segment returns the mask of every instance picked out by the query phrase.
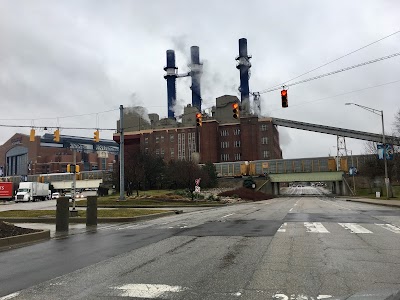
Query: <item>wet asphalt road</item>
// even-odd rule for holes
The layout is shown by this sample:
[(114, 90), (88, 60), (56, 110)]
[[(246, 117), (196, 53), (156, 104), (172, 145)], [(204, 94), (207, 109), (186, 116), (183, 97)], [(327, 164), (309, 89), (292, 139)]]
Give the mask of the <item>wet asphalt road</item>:
[(75, 234), (65, 239), (56, 239), (26, 247), (0, 253), (0, 297), (8, 295), (9, 299), (330, 299), (369, 289), (400, 289), (400, 209), (343, 201), (322, 196), (312, 197), (283, 198), (187, 213), (145, 222), (104, 227), (94, 232)]

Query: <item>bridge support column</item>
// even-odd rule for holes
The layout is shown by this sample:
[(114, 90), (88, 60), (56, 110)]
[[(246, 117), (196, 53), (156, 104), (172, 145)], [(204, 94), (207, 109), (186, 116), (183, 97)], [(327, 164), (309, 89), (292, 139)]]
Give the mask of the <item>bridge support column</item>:
[(336, 181), (334, 182), (333, 183), (333, 193), (337, 195), (340, 195), (341, 193), (340, 181)]
[(273, 194), (274, 196), (278, 196), (280, 194), (279, 189), (279, 183), (275, 182), (272, 183), (273, 187)]

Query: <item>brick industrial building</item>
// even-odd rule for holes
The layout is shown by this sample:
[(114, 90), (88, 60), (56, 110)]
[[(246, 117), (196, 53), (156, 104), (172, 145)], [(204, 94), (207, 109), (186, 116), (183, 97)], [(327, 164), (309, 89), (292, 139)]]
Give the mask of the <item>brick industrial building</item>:
[[(234, 119), (232, 111), (232, 104), (240, 102), (236, 96), (225, 95), (216, 99), (216, 104), (209, 115), (203, 115), (202, 126), (196, 126), (196, 114), (198, 109), (190, 105), (184, 108), (181, 123), (169, 118), (160, 120), (158, 114), (143, 114), (141, 108), (125, 110), (123, 123), (125, 148), (126, 155), (133, 154), (139, 151), (150, 152), (162, 157), (165, 161), (176, 160), (192, 160), (192, 155), (196, 150), (196, 127), (199, 131), (199, 141), (200, 163), (210, 162), (247, 161), (266, 159), (278, 159), (283, 157), (279, 142), (279, 134), (277, 129), (272, 123), (270, 118), (265, 118), (250, 114), (241, 115), (239, 119)], [(114, 134), (114, 141), (119, 142), (119, 134)], [(118, 130), (121, 124), (118, 120), (117, 124)]]
[(104, 170), (112, 170), (115, 162), (118, 158), (118, 146), (113, 140), (100, 140), (99, 144), (89, 138), (61, 135), (61, 139), (59, 143), (53, 142), (53, 134), (45, 134), (41, 137), (36, 135), (34, 142), (30, 142), (28, 135), (17, 133), (2, 145), (0, 147), (0, 176), (12, 176), (57, 173), (64, 173), (67, 169), (67, 164), (73, 164), (73, 152), (71, 148), (77, 149), (76, 159), (81, 171)]
[[(214, 163), (221, 162), (247, 161), (267, 159), (279, 159), (283, 157), (279, 142), (279, 134), (271, 119), (261, 117), (260, 97), (253, 93), (253, 102), (250, 98), (249, 81), (251, 64), (247, 49), (247, 39), (241, 38), (239, 42), (239, 54), (236, 58), (236, 67), (239, 71), (240, 77), (240, 100), (235, 96), (227, 95), (216, 98), (216, 104), (209, 113), (203, 112), (202, 107), (201, 88), (202, 66), (199, 47), (195, 46), (190, 47), (190, 57), (189, 72), (179, 73), (175, 58), (175, 50), (166, 50), (165, 78), (167, 83), (167, 102), (168, 118), (160, 120), (158, 114), (147, 114), (142, 107), (124, 109), (123, 124), (118, 120), (117, 124), (118, 132), (122, 126), (124, 134), (125, 155), (129, 156), (141, 152), (153, 153), (161, 157), (166, 161), (175, 160), (193, 160), (202, 163), (210, 162)], [(176, 102), (176, 83), (177, 79), (188, 76), (191, 78), (192, 102), (184, 108), (183, 114), (177, 123), (175, 114)], [(240, 118), (234, 118), (232, 108), (235, 103), (241, 107)], [(196, 115), (202, 111), (203, 119), (202, 126), (196, 126)], [(120, 142), (120, 134), (119, 133), (113, 135), (116, 142)], [(199, 149), (199, 156), (194, 154)]]

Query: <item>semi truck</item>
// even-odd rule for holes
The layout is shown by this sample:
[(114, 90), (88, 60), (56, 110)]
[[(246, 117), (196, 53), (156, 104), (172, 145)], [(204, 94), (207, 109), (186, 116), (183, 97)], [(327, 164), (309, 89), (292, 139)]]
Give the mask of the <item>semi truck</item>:
[(0, 199), (3, 200), (12, 200), (13, 198), (13, 182), (0, 182)]
[(50, 190), (49, 189), (49, 184), (47, 183), (33, 182), (20, 182), (18, 192), (17, 190), (17, 194), (15, 197), (15, 202), (26, 202), (31, 201), (44, 200), (49, 199)]

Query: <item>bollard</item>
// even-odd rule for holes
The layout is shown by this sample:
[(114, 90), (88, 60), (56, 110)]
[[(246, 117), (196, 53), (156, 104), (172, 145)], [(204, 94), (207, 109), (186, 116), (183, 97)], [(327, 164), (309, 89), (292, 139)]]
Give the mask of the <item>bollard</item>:
[(69, 229), (69, 199), (66, 197), (61, 197), (57, 199), (56, 212), (56, 232), (61, 232), (70, 230)]
[(86, 221), (86, 226), (93, 226), (97, 225), (97, 196), (88, 196), (87, 198), (87, 202)]

